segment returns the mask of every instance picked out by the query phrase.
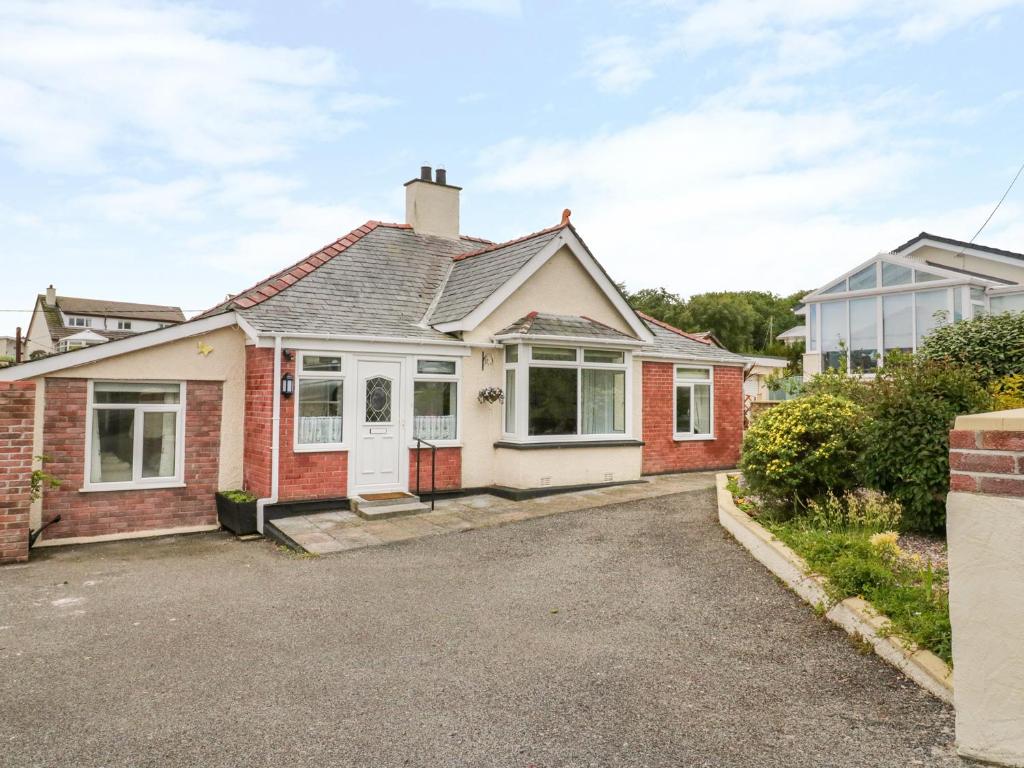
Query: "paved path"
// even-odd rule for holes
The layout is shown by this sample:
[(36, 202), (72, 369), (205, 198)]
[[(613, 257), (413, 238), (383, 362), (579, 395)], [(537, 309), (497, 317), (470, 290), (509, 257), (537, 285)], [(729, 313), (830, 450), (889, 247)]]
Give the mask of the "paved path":
[(272, 523), (293, 544), (309, 553), (323, 555), (437, 535), (498, 526), (565, 512), (651, 498), (714, 486), (714, 472), (701, 472), (655, 476), (638, 482), (567, 493), (554, 494), (522, 501), (514, 501), (487, 494), (480, 494), (436, 501), (436, 510), (407, 517), (370, 521), (361, 518), (349, 511), (330, 511), (278, 519)]
[(51, 550), (27, 565), (0, 569), (0, 765), (9, 766), (674, 766), (958, 766), (950, 751), (952, 712), (812, 614), (717, 527), (712, 491), (703, 490), (318, 558), (300, 558), (263, 541), (241, 543), (222, 533)]

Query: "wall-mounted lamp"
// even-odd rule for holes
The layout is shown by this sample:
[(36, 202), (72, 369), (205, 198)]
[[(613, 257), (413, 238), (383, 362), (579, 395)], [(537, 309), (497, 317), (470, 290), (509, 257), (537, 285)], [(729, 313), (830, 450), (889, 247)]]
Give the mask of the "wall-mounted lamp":
[(285, 397), (291, 397), (294, 392), (294, 376), (290, 373), (285, 373), (281, 379), (281, 394)]
[(289, 362), (293, 360), (293, 351), (289, 349), (282, 350), (282, 359)]

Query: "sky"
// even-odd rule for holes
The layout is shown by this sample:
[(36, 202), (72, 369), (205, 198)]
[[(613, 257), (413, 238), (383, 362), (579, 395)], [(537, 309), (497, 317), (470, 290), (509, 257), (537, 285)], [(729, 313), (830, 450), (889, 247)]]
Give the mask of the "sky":
[[(558, 223), (563, 207), (608, 273), (632, 289), (661, 286), (684, 296), (715, 290), (759, 289), (782, 293), (814, 288), (882, 250), (890, 250), (923, 230), (965, 240), (975, 234), (1024, 159), (1024, 0), (623, 0), (597, 1), (459, 0), (160, 3), (156, 2), (0, 0), (0, 336), (26, 326), (36, 295), (52, 283), (62, 295), (179, 305), (190, 313), (210, 306), (370, 220), (404, 221), (404, 184), (423, 162), (447, 168), (449, 182), (461, 186), (463, 233), (502, 241)], [(1010, 195), (977, 242), (1024, 252), (1023, 183)]]

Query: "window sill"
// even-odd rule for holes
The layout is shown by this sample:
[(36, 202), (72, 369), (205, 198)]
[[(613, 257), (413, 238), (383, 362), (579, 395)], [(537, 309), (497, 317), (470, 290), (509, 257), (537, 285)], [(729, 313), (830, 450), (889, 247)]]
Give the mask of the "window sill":
[(163, 483), (113, 483), (89, 485), (84, 486), (77, 491), (81, 493), (104, 492), (121, 491), (137, 491), (176, 488), (185, 488), (187, 484), (177, 481)]
[(293, 453), (317, 453), (340, 452), (344, 452), (349, 450), (348, 446), (343, 444), (339, 445), (333, 444), (306, 444), (302, 445), (293, 445)]
[(492, 447), (516, 450), (592, 448), (605, 447), (642, 447), (645, 441), (632, 439), (605, 439), (603, 440), (582, 440), (560, 441), (529, 442), (499, 441), (494, 443)]
[(712, 441), (717, 438), (713, 435), (690, 435), (682, 434), (684, 435), (677, 434), (673, 436), (673, 440), (677, 442), (689, 442), (708, 441)]

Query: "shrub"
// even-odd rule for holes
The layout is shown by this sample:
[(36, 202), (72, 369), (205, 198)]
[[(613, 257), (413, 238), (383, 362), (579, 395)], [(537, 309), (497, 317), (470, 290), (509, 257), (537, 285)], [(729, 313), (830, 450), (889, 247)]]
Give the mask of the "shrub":
[(828, 579), (837, 596), (869, 596), (876, 592), (894, 586), (895, 578), (893, 573), (880, 559), (859, 557), (851, 552), (838, 557), (828, 570)]
[(926, 338), (921, 352), (926, 358), (948, 362), (975, 369), (982, 383), (986, 384), (992, 380), (1010, 374), (1024, 374), (1024, 313), (1003, 313), (995, 315), (985, 315), (973, 319), (940, 326)]
[(1008, 374), (992, 381), (988, 388), (993, 400), (993, 409), (998, 410), (1004, 410), (1020, 408), (1024, 408), (1024, 374)]
[(803, 395), (827, 394), (849, 400), (860, 405), (865, 405), (870, 398), (871, 390), (870, 382), (850, 375), (841, 370), (828, 369), (804, 381), (799, 393)]
[(968, 369), (940, 361), (922, 359), (918, 357), (882, 368), (873, 384), (864, 434), (866, 449), (862, 458), (863, 477), (867, 485), (887, 493), (901, 504), (903, 509), (902, 530), (934, 531), (942, 529), (945, 522), (945, 498), (949, 488), (948, 435), (957, 415), (985, 411), (992, 401)]
[(773, 506), (796, 506), (823, 495), (830, 490), (841, 492), (856, 485), (855, 469), (862, 444), (861, 439), (863, 412), (859, 406), (848, 400), (827, 394), (820, 394), (783, 402), (764, 413), (752, 425), (744, 437), (741, 464), (746, 482), (751, 491)]
[(879, 532), (889, 530), (899, 526), (902, 516), (902, 508), (899, 502), (888, 498), (884, 493), (866, 489), (860, 489), (856, 491), (849, 491), (840, 497), (829, 491), (822, 500), (810, 500), (805, 517), (809, 526), (822, 530), (840, 531), (854, 529)]

